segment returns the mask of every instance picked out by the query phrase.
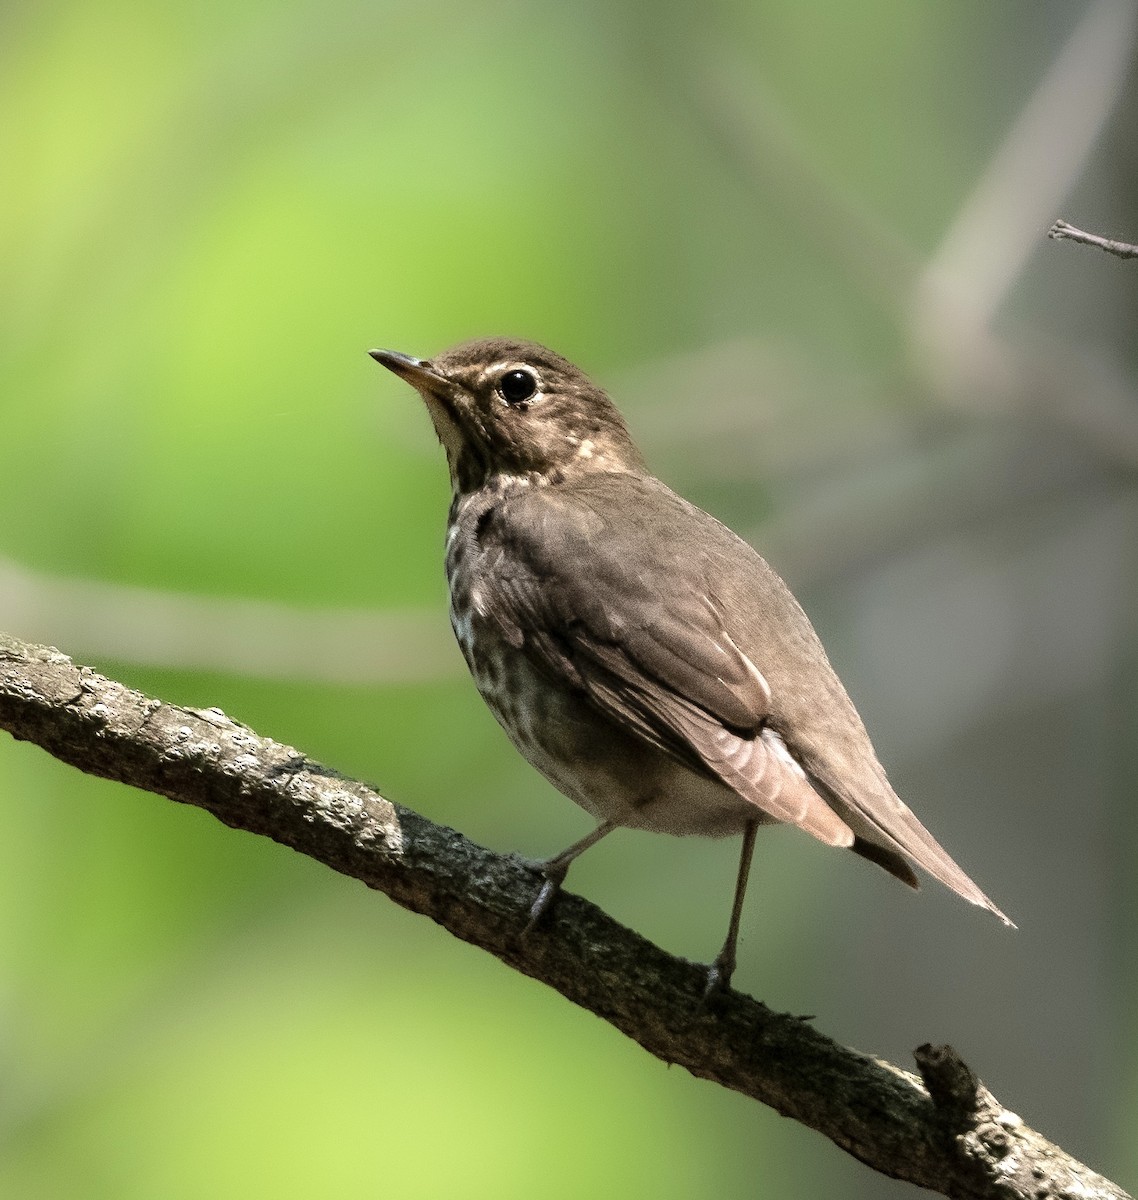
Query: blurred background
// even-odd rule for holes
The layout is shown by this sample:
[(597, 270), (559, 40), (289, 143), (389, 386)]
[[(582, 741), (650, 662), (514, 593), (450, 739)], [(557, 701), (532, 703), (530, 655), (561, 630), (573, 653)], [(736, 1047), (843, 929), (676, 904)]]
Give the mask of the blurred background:
[[(856, 1047), (908, 1066), (919, 1042), (952, 1042), (1010, 1109), (1122, 1185), (1138, 1182), (1138, 934), (1134, 858), (1138, 843), (1138, 265), (1044, 236), (1053, 219), (1138, 241), (1136, 4), (1117, 0), (689, 4), (256, 0), (192, 5), (9, 0), (0, 18), (0, 625), (173, 702), (214, 706), (498, 850), (549, 855), (590, 825), (513, 752), (467, 680), (446, 621), (441, 542), (449, 491), (442, 453), (414, 395), (365, 356), (374, 344), (425, 356), (473, 334), (511, 333), (548, 342), (610, 388), (659, 475), (754, 541), (798, 592), (865, 718), (899, 793), (1021, 928), (1013, 933), (931, 883), (916, 897), (866, 864), (783, 829), (763, 835), (745, 917), (737, 986)], [(791, 1121), (653, 1060), (602, 1022), (362, 887), (281, 848), (149, 795), (91, 779), (0, 737), (0, 1194), (13, 1197), (886, 1196), (910, 1195)], [(708, 960), (725, 928), (738, 846), (625, 832), (576, 865), (569, 885), (675, 953)]]

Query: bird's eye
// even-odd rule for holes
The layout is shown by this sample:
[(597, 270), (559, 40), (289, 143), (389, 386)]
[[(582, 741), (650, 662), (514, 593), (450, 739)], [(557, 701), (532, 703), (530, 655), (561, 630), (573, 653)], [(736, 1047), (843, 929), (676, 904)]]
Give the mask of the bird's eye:
[(497, 389), (503, 400), (510, 406), (517, 406), (532, 398), (537, 391), (537, 382), (535, 377), (530, 371), (522, 369), (513, 369), (505, 373), (498, 382)]

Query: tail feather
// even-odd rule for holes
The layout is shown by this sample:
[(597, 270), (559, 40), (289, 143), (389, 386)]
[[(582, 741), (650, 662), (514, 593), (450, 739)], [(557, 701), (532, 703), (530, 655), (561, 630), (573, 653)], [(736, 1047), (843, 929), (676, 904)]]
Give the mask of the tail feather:
[(899, 854), (876, 845), (860, 837), (855, 837), (852, 847), (853, 852), (881, 867), (903, 883), (917, 891), (920, 886), (919, 880), (906, 859)]
[(865, 804), (853, 804), (821, 781), (815, 779), (844, 821), (855, 833), (854, 852), (880, 866), (911, 887), (919, 886), (911, 864), (916, 864), (965, 900), (990, 912), (1010, 928), (1016, 925), (973, 881), (886, 784), (887, 795), (874, 797), (872, 813)]

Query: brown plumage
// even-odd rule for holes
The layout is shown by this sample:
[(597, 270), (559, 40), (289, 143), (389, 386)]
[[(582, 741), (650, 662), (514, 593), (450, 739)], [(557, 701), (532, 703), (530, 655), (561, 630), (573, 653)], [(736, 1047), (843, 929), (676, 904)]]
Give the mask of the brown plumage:
[(848, 847), (915, 888), (914, 863), (966, 899), (1011, 923), (941, 847), (891, 789), (862, 723), (805, 614), (781, 579), (747, 543), (651, 475), (609, 397), (568, 361), (539, 345), (498, 338), (464, 343), (427, 362), (384, 350), (371, 355), (420, 391), (446, 451), (454, 490), (446, 540), (452, 623), (479, 690), (515, 745), (553, 784), (600, 820), (595, 832), (543, 865), (548, 879), (534, 906), (534, 920), (548, 906), (574, 857), (614, 828), (628, 826), (681, 834), (744, 835), (744, 850), (727, 942), (709, 972), (709, 987), (726, 986), (734, 966), (736, 936), (756, 825), (776, 822), (796, 825), (827, 845)]

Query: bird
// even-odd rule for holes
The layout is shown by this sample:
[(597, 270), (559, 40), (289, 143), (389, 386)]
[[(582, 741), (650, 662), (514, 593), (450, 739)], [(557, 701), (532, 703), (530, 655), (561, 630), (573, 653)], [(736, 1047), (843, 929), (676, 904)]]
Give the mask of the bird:
[(570, 361), (542, 345), (506, 336), (469, 340), (426, 360), (383, 348), (369, 355), (420, 393), (446, 455), (451, 483), (445, 558), (452, 628), (479, 693), (518, 751), (550, 782), (597, 821), (589, 834), (537, 865), (544, 877), (525, 928), (532, 929), (556, 898), (573, 860), (619, 827), (681, 835), (743, 838), (726, 940), (706, 971), (706, 996), (728, 989), (736, 966), (739, 929), (758, 827), (773, 824), (794, 825), (827, 846), (848, 848), (916, 890), (915, 866), (1010, 926), (1012, 922), (947, 853), (893, 790), (858, 714), (806, 614), (782, 579), (749, 543), (653, 476), (609, 395)]

